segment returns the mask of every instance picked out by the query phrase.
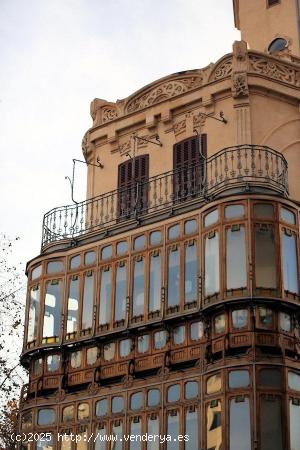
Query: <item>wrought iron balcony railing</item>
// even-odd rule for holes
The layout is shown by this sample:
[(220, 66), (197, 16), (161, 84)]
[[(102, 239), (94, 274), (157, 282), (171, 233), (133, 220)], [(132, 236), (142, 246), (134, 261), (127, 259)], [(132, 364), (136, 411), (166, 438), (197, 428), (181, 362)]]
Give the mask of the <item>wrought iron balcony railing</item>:
[(225, 148), (197, 165), (183, 167), (179, 170), (169, 171), (153, 177), (142, 183), (133, 183), (126, 188), (118, 189), (79, 203), (55, 208), (45, 214), (43, 222), (43, 231), (42, 246), (63, 239), (74, 238), (87, 233), (103, 229), (111, 225), (125, 221), (129, 219), (140, 218), (148, 214), (155, 213), (182, 203), (186, 204), (196, 199), (213, 198), (229, 190), (237, 193), (246, 190), (261, 190), (270, 189), (284, 196), (288, 196), (287, 175), (287, 162), (282, 154), (270, 148), (263, 146), (243, 145), (234, 147)]

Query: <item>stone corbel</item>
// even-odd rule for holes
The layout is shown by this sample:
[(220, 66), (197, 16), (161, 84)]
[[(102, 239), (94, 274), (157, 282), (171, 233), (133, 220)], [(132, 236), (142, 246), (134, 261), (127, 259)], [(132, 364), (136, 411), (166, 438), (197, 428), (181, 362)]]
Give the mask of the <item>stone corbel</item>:
[(247, 43), (244, 41), (235, 41), (233, 45), (233, 58), (232, 62), (233, 66), (233, 73), (236, 72), (246, 72), (248, 68), (248, 58)]

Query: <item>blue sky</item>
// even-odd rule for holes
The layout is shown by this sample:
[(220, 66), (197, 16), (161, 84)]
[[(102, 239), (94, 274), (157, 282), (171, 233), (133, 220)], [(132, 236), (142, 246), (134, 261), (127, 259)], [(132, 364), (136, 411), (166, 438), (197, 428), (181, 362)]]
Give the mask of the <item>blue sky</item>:
[[(239, 38), (239, 32), (234, 29), (232, 6), (232, 0), (11, 0), (0, 0), (1, 17), (0, 22), (0, 136), (1, 202), (0, 231), (22, 237), (18, 249), (18, 259), (25, 262), (38, 254), (40, 250), (42, 215), (52, 207), (71, 203), (69, 186), (65, 178), (72, 171), (72, 158), (82, 159), (81, 142), (84, 133), (92, 124), (89, 112), (89, 106), (92, 99), (96, 97), (112, 101), (125, 97), (151, 81), (174, 72), (203, 67), (231, 51), (232, 43)], [(85, 169), (78, 166), (76, 193), (77, 199), (83, 199), (85, 191)]]

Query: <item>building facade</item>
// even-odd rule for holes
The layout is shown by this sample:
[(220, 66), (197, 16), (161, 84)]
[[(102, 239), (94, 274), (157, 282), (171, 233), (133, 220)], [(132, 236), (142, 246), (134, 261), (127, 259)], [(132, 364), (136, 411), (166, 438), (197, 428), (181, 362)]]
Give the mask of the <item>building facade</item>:
[[(245, 40), (233, 43), (233, 51), (205, 68), (176, 73), (154, 82), (117, 103), (96, 99), (91, 103), (92, 126), (83, 137), (82, 148), (88, 166), (87, 201), (50, 210), (44, 217), (41, 254), (27, 264), (28, 292), (24, 344), (21, 361), (29, 371), (29, 383), (24, 387), (21, 398), (20, 431), (25, 437), (19, 448), (30, 450), (82, 449), (111, 450), (300, 450), (300, 361), (299, 223), (300, 203), (300, 61), (298, 27), (298, 0), (234, 0), (235, 23)], [(262, 21), (258, 29), (253, 26), (253, 16)]]

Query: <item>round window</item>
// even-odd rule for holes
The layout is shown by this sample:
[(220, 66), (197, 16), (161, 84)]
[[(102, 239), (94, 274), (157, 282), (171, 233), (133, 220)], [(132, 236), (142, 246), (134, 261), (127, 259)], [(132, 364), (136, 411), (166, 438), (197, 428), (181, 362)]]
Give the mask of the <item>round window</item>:
[(279, 52), (287, 48), (288, 44), (287, 40), (283, 38), (275, 38), (270, 44), (268, 48), (269, 53), (271, 54)]

